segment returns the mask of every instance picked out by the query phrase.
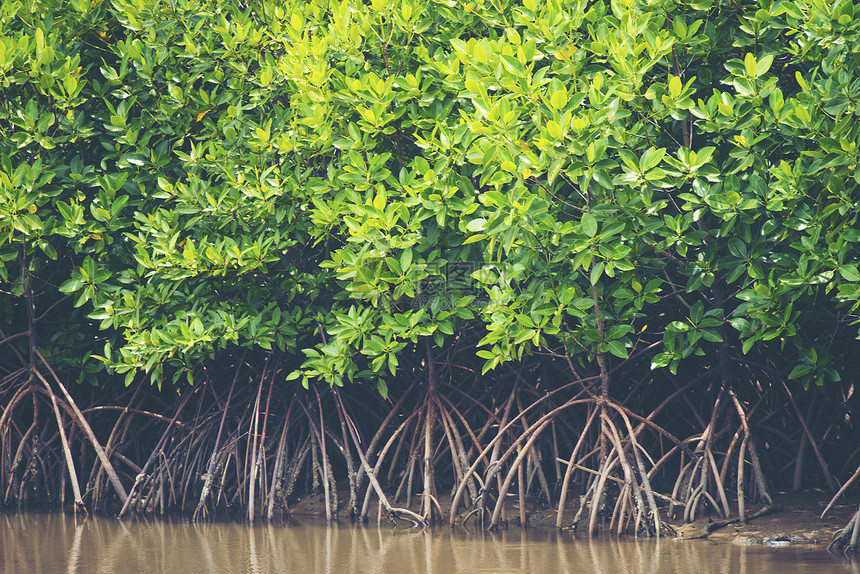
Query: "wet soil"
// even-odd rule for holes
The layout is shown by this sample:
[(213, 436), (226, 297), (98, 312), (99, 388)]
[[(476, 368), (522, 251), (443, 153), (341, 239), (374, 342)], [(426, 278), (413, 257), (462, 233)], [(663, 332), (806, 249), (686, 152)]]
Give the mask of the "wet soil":
[[(774, 496), (774, 511), (749, 521), (745, 524), (733, 523), (709, 532), (709, 522), (721, 520), (716, 517), (706, 517), (698, 519), (692, 524), (677, 526), (679, 538), (707, 538), (711, 540), (729, 542), (737, 544), (763, 544), (767, 546), (799, 545), (826, 548), (835, 533), (844, 527), (858, 508), (857, 501), (851, 499), (838, 501), (822, 520), (821, 514), (832, 498), (831, 494), (814, 490), (805, 492), (789, 493), (780, 493)], [(762, 507), (758, 506), (748, 511), (750, 515)]]
[[(791, 546), (826, 549), (834, 534), (845, 526), (858, 507), (856, 497), (844, 497), (833, 506), (825, 517), (821, 519), (821, 514), (830, 501), (833, 495), (816, 489), (802, 492), (778, 493), (773, 496), (774, 506), (766, 510), (762, 505), (747, 503), (747, 523), (737, 521), (737, 505), (732, 501), (733, 516), (726, 518), (714, 513), (699, 517), (691, 523), (685, 524), (679, 520), (667, 520), (681, 540), (706, 539), (717, 542), (746, 545)], [(303, 497), (290, 506), (290, 515), (297, 517), (306, 516), (319, 517), (324, 515), (324, 497), (320, 494)], [(541, 529), (555, 529), (556, 519), (556, 509), (531, 508), (528, 515), (530, 527)], [(513, 504), (508, 514), (507, 529), (519, 528), (519, 509)], [(573, 508), (565, 513), (565, 524), (570, 524), (577, 509)], [(348, 493), (341, 493), (339, 500), (344, 501), (348, 499)], [(439, 500), (443, 509), (447, 508), (446, 500)], [(340, 515), (343, 520), (346, 513), (342, 510)], [(371, 520), (376, 520), (374, 510)]]

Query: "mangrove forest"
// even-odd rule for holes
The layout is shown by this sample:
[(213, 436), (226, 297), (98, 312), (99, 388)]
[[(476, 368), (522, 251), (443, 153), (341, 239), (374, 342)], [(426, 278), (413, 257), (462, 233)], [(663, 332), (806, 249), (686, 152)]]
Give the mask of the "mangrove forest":
[[(841, 501), (857, 494), (860, 460), (856, 383), (860, 352), (860, 6), (845, 0), (4, 0), (0, 5), (0, 505), (8, 510), (55, 507), (120, 516), (180, 514), (198, 522), (226, 515), (252, 521), (286, 519), (299, 495), (319, 493), (327, 519), (493, 529), (529, 522), (529, 508), (555, 513), (557, 527), (584, 535), (665, 536), (697, 517), (746, 520), (772, 508), (774, 492), (819, 488)], [(852, 552), (860, 540), (860, 512), (834, 538), (831, 547)]]

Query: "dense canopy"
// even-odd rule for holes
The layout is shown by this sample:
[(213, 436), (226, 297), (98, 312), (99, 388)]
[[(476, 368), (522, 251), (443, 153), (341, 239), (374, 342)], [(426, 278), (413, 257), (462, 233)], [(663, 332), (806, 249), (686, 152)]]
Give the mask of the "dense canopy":
[[(769, 485), (793, 465), (792, 486), (850, 478), (853, 467), (841, 468), (857, 438), (851, 406), (860, 291), (859, 24), (852, 1), (587, 0), (346, 0), (276, 1), (36, 0), (4, 2), (0, 11), (0, 388), (0, 480), (7, 505), (46, 490), (57, 501), (70, 483), (78, 506), (120, 503), (123, 511), (169, 507), (208, 509), (239, 504), (250, 519), (287, 505), (298, 476), (308, 490), (324, 487), (329, 513), (337, 510), (335, 476), (349, 477), (351, 513), (366, 518), (371, 492), (391, 514), (421, 522), (443, 518), (437, 491), (451, 490), (450, 520), (463, 508), (491, 527), (500, 523), (508, 487), (558, 507), (560, 527), (568, 488), (579, 488), (592, 532), (604, 512), (614, 529), (665, 534), (665, 498), (689, 520), (702, 510), (746, 516), (746, 497), (770, 503)], [(94, 448), (89, 460), (72, 460), (68, 429)], [(92, 468), (88, 494), (79, 493), (74, 469)], [(130, 436), (133, 417), (146, 421), (146, 438)], [(364, 477), (371, 479), (362, 509), (358, 499)], [(421, 508), (408, 510), (417, 491)]]

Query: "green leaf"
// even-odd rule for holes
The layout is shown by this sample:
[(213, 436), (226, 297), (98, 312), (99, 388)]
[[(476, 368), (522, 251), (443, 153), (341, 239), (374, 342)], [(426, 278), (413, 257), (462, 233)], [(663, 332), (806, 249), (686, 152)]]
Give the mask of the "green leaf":
[(693, 327), (689, 323), (682, 321), (672, 321), (667, 325), (666, 330), (670, 332), (686, 332), (690, 331)]
[(666, 152), (665, 148), (656, 149), (652, 147), (645, 151), (642, 155), (639, 161), (640, 169), (642, 173), (649, 171), (656, 167), (662, 160)]
[(839, 268), (839, 272), (845, 280), (852, 282), (856, 282), (860, 281), (860, 271), (859, 273), (856, 265), (850, 264), (852, 265), (843, 265)]
[(493, 271), (485, 268), (477, 270), (471, 274), (471, 277), (483, 283), (488, 284), (494, 284), (498, 282), (498, 278), (497, 274)]
[(479, 42), (474, 45), (473, 57), (480, 63), (485, 64), (488, 62), (488, 57), (480, 42)]
[(388, 398), (388, 388), (386, 383), (383, 379), (379, 378), (377, 381), (377, 390), (384, 400)]
[(525, 69), (523, 65), (520, 61), (513, 57), (508, 55), (501, 55), (501, 61), (507, 71), (512, 74), (518, 77), (523, 77), (525, 74)]
[(767, 73), (771, 67), (774, 59), (774, 55), (767, 55), (757, 60), (756, 69), (756, 76), (760, 77)]
[(605, 265), (602, 261), (595, 264), (592, 268), (590, 274), (590, 281), (591, 285), (596, 285), (603, 273), (605, 269)]
[(552, 107), (557, 110), (560, 110), (566, 107), (568, 99), (566, 90), (562, 88), (563, 89), (558, 90), (552, 94), (550, 102)]
[(401, 254), (399, 263), (401, 270), (403, 274), (407, 274), (412, 264), (413, 257), (413, 253), (411, 248), (406, 248)]
[(547, 130), (549, 134), (553, 139), (557, 140), (561, 140), (563, 137), (563, 132), (560, 126), (557, 122), (553, 120), (549, 120), (546, 125)]
[(718, 332), (709, 329), (701, 330), (702, 338), (707, 341), (716, 343), (723, 342), (723, 338), (719, 334)]
[(803, 377), (815, 371), (815, 367), (812, 365), (802, 364), (794, 367), (789, 375), (788, 379), (794, 379)]
[(755, 56), (749, 51), (744, 58), (744, 65), (745, 71), (747, 76), (751, 78), (757, 78), (757, 62)]
[(606, 349), (613, 355), (622, 359), (627, 359), (629, 356), (628, 352), (625, 346), (618, 340), (605, 341)]
[(690, 312), (690, 320), (694, 325), (698, 325), (702, 321), (703, 313), (703, 301), (696, 301), (692, 306)]
[(800, 71), (799, 70), (795, 72), (795, 79), (800, 87), (804, 90), (808, 90), (809, 89), (809, 85), (805, 80), (802, 75)]
[(674, 75), (670, 77), (668, 84), (668, 88), (670, 96), (674, 99), (676, 99), (680, 96), (682, 89), (682, 82), (679, 76)]
[(60, 286), (59, 290), (64, 293), (72, 293), (77, 291), (83, 287), (84, 283), (80, 277), (75, 276), (63, 282)]
[(514, 344), (520, 344), (534, 337), (536, 331), (533, 329), (521, 329), (517, 334), (514, 341)]
[(581, 219), (581, 223), (582, 231), (589, 237), (593, 237), (596, 235), (598, 228), (597, 220), (592, 214), (588, 213), (584, 213)]
[(672, 359), (672, 354), (667, 352), (663, 352), (656, 355), (652, 360), (650, 366), (651, 370), (668, 366)]

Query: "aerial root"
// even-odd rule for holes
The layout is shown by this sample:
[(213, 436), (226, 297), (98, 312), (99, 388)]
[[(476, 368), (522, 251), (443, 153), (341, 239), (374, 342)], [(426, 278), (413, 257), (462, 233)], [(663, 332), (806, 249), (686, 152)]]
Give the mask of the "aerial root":
[(827, 548), (831, 552), (840, 552), (846, 555), (855, 553), (858, 549), (858, 541), (860, 541), (860, 506), (852, 516), (845, 527), (835, 532)]
[[(425, 518), (418, 514), (406, 508), (393, 507), (390, 503), (376, 477), (374, 469), (368, 462), (355, 429), (349, 425), (349, 431), (363, 468), (366, 475), (380, 502), (381, 507), (385, 509), (390, 519), (396, 523), (396, 518), (401, 517), (406, 519), (418, 526), (426, 527), (428, 524)], [(334, 389), (334, 395), (337, 408), (344, 410), (343, 402), (337, 389)]]

